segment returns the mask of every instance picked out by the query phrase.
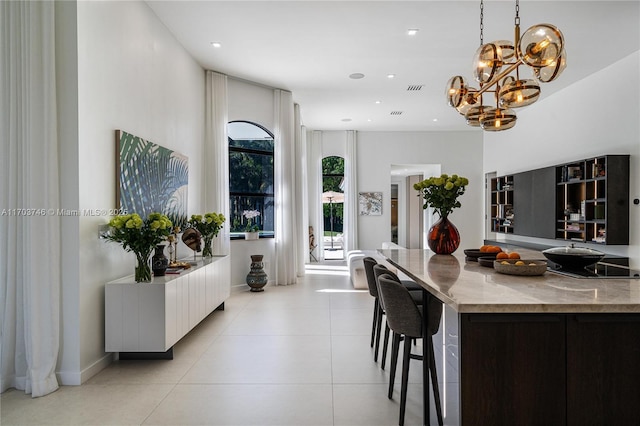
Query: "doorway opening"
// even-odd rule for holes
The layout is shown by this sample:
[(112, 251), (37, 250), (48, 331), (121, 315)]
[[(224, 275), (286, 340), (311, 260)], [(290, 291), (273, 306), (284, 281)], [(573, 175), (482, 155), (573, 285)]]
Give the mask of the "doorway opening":
[(394, 244), (398, 244), (398, 184), (393, 184), (392, 182), (391, 187), (391, 240)]
[[(413, 188), (414, 184), (430, 176), (440, 176), (441, 164), (391, 164), (391, 199), (392, 203), (391, 210), (391, 239), (401, 247), (419, 249), (427, 247), (427, 231), (433, 223), (433, 212), (431, 208), (423, 209), (423, 202), (417, 191)], [(394, 213), (394, 194), (397, 199), (397, 207)], [(397, 242), (393, 239), (397, 233)], [(398, 215), (394, 222), (394, 214)]]
[(322, 184), (323, 190), (322, 197), (323, 219), (323, 233), (322, 237), (325, 260), (340, 260), (344, 259), (343, 240), (344, 231), (343, 227), (344, 207), (344, 158), (337, 156), (331, 156), (322, 158)]

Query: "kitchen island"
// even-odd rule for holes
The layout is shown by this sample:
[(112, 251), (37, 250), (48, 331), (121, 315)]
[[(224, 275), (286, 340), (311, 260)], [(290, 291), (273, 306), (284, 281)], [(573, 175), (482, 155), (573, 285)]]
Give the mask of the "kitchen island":
[[(484, 425), (636, 425), (640, 424), (640, 279), (576, 279), (548, 272), (541, 276), (516, 276), (500, 274), (475, 262), (466, 262), (463, 252), (448, 256), (436, 255), (427, 250), (379, 250), (389, 262), (419, 283), (428, 293), (442, 301), (445, 307), (440, 331), (434, 338), (434, 350), (438, 364), (440, 387), (444, 403), (445, 424)], [(541, 253), (525, 251), (527, 259), (544, 259)]]

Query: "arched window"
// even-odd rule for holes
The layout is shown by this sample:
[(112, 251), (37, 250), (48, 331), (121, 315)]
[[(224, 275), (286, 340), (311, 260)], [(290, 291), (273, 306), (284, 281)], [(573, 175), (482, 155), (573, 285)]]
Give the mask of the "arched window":
[(249, 221), (243, 212), (254, 210), (260, 213), (257, 217), (253, 218), (251, 224), (258, 226), (261, 237), (274, 235), (274, 139), (272, 134), (266, 129), (254, 123), (246, 121), (233, 121), (228, 123), (229, 159), (229, 180), (230, 206), (229, 219), (231, 238), (238, 237), (248, 229)]
[(330, 156), (322, 159), (323, 212), (324, 224), (324, 232), (325, 240), (324, 247), (325, 253), (324, 255), (325, 259), (343, 259), (343, 229), (344, 207), (344, 157)]

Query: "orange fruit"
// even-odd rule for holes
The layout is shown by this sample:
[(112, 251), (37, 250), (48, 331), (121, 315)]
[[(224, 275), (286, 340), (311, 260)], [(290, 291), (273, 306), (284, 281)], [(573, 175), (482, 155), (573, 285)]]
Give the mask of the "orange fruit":
[(515, 252), (510, 252), (508, 256), (509, 259), (520, 259), (520, 257), (519, 253)]
[(509, 255), (507, 253), (503, 252), (499, 252), (496, 257), (496, 259), (508, 259), (509, 257)]
[(479, 251), (482, 252), (486, 252), (488, 247), (490, 246), (484, 245), (480, 247)]
[(498, 253), (502, 251), (500, 247), (496, 246), (488, 246), (487, 251), (487, 252), (492, 253)]

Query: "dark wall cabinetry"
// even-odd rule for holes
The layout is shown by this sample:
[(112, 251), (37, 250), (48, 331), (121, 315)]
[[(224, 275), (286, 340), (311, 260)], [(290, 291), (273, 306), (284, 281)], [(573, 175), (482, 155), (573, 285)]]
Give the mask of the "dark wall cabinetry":
[(599, 244), (620, 245), (629, 245), (629, 155), (606, 155), (554, 166), (493, 178), (491, 182), (491, 230), (495, 232), (534, 237)]
[(554, 228), (555, 220), (555, 212), (552, 207), (555, 202), (555, 195), (552, 189), (555, 183), (555, 168), (550, 167), (521, 173), (514, 174), (514, 186), (519, 189), (514, 193), (514, 209), (518, 219), (517, 226), (514, 233), (519, 235), (544, 238), (555, 238)]
[(549, 167), (495, 178), (491, 180), (491, 209), (492, 231), (495, 232), (544, 238), (555, 238), (555, 211), (553, 207), (555, 203), (555, 167)]
[(629, 241), (629, 155), (609, 155), (574, 162), (556, 166), (556, 238), (571, 241), (617, 245), (627, 245)]

